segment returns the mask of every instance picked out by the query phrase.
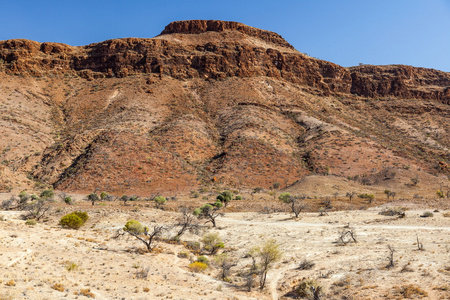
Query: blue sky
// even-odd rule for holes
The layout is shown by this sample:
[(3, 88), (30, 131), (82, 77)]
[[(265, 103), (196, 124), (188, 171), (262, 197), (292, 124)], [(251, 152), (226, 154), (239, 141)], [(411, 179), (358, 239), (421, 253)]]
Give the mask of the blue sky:
[(388, 64), (403, 64), (437, 69), (450, 72), (450, 0), (300, 0), (218, 1), (179, 1), (161, 0), (157, 1), (129, 0), (76, 0), (41, 1), (31, 0), (0, 0), (0, 40), (24, 38), (42, 42), (46, 41), (66, 43), (72, 45), (84, 45), (109, 39), (125, 37), (153, 37), (159, 34), (169, 22), (177, 20), (206, 19), (232, 20), (279, 33), (298, 50), (312, 56), (346, 66), (352, 66), (360, 63), (381, 65)]

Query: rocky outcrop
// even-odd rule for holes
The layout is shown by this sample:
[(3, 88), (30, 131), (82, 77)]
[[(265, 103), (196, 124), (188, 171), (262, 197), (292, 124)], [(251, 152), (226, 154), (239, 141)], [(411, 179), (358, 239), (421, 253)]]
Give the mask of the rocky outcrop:
[(294, 49), (294, 47), (284, 40), (279, 34), (269, 31), (258, 29), (241, 23), (228, 21), (208, 20), (191, 20), (187, 21), (176, 21), (169, 24), (165, 28), (161, 33), (161, 35), (177, 33), (184, 34), (201, 34), (210, 31), (221, 32), (229, 30), (238, 31), (247, 35), (258, 38), (270, 43), (287, 48)]
[[(335, 93), (351, 93), (366, 97), (394, 97), (404, 99), (412, 98), (434, 100), (450, 104), (450, 74), (434, 70), (404, 66), (360, 66), (347, 69), (329, 62), (312, 58), (298, 52), (278, 34), (244, 25), (240, 23), (210, 20), (174, 21), (168, 25), (157, 38), (149, 39), (131, 38), (110, 40), (81, 47), (76, 47), (55, 43), (41, 43), (25, 40), (11, 40), (0, 42), (0, 71), (12, 74), (21, 75), (41, 76), (46, 74), (61, 75), (72, 73), (88, 79), (103, 77), (124, 77), (138, 73), (155, 73), (179, 79), (198, 78), (222, 79), (229, 77), (256, 77), (263, 76), (286, 80), (293, 83), (313, 87), (318, 94), (327, 95)], [(169, 35), (183, 35), (188, 40), (193, 36), (207, 35), (212, 32), (222, 34), (220, 39), (207, 36), (196, 44), (191, 42), (174, 41)], [(246, 38), (260, 39), (264, 43), (253, 43)], [(238, 32), (232, 36), (226, 32)]]
[(437, 70), (400, 65), (381, 66), (363, 65), (365, 66), (354, 67), (350, 68), (352, 83), (351, 92), (361, 96), (372, 97), (385, 97), (389, 96), (404, 99), (416, 99), (437, 100), (445, 104), (450, 104), (450, 74)]

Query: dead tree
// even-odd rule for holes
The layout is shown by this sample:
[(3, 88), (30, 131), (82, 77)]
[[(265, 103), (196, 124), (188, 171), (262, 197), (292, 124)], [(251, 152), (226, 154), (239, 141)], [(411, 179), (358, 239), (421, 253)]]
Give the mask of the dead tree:
[(348, 225), (344, 227), (339, 233), (338, 243), (345, 245), (351, 242), (357, 243), (355, 230), (349, 226)]
[(395, 249), (390, 245), (387, 246), (389, 251), (388, 257), (388, 261), (389, 261), (387, 266), (386, 267), (386, 268), (390, 268), (395, 266), (394, 257)]
[(177, 222), (176, 226), (180, 227), (177, 232), (173, 239), (175, 240), (179, 240), (182, 235), (187, 231), (193, 232), (194, 233), (198, 233), (199, 229), (199, 225), (194, 215), (191, 214), (189, 210), (185, 207), (184, 207), (180, 209), (181, 215), (177, 220)]

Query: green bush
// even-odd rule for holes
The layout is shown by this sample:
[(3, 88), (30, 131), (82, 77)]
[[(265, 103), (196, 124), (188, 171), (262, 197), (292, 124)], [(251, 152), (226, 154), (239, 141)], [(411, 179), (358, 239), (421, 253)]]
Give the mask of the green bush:
[(83, 223), (83, 224), (87, 221), (89, 217), (87, 213), (87, 212), (80, 211), (76, 211), (72, 213), (78, 216), (78, 217), (82, 219)]
[(167, 200), (165, 197), (161, 196), (156, 196), (158, 197), (155, 197), (154, 201), (157, 207), (160, 208), (161, 208), (166, 204)]
[(228, 202), (230, 202), (233, 198), (233, 193), (230, 191), (225, 191), (223, 192), (217, 196), (216, 200), (218, 200), (215, 202), (219, 202), (227, 206)]
[(196, 261), (199, 262), (203, 263), (207, 265), (209, 265), (209, 259), (207, 257), (202, 255), (203, 256), (199, 256)]
[(50, 199), (54, 197), (54, 193), (53, 189), (46, 189), (41, 192), (40, 197), (43, 198)]
[(138, 221), (134, 220), (129, 220), (125, 225), (125, 226), (123, 229), (123, 230), (131, 233), (132, 234), (138, 235), (145, 232), (144, 231), (147, 229)]
[(235, 197), (235, 200), (242, 200), (242, 196), (238, 195)]
[(62, 217), (60, 221), (60, 224), (63, 228), (78, 229), (89, 219), (88, 214), (85, 212), (80, 211), (76, 211)]
[(64, 202), (69, 205), (72, 205), (73, 203), (73, 201), (71, 197), (70, 196), (66, 196), (64, 199)]
[(75, 229), (79, 229), (84, 223), (82, 219), (80, 217), (73, 213), (71, 213), (62, 217), (59, 224), (64, 228)]

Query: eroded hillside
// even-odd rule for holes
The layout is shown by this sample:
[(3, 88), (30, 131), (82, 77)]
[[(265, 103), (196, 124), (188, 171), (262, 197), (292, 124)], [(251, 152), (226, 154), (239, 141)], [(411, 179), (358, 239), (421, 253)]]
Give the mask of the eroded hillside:
[(328, 62), (309, 57), (297, 51), (277, 34), (233, 22), (211, 21), (184, 21), (169, 24), (159, 36), (152, 39), (117, 39), (81, 47), (21, 40), (0, 41), (0, 101), (2, 137), (0, 144), (0, 183), (2, 189), (30, 186), (36, 183), (51, 184), (59, 189), (82, 192), (98, 189), (116, 193), (131, 192), (138, 194), (167, 191), (180, 192), (211, 184), (235, 187), (268, 187), (277, 182), (283, 187), (291, 185), (311, 175), (336, 175), (344, 181), (351, 179), (364, 184), (413, 188), (417, 185), (440, 186), (449, 174), (450, 154), (450, 73), (405, 66), (361, 66), (348, 69)]

